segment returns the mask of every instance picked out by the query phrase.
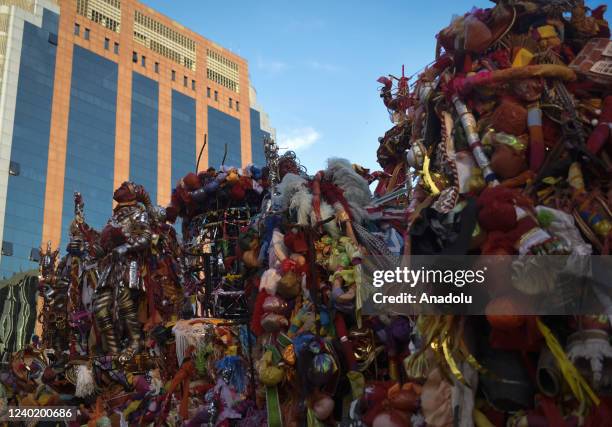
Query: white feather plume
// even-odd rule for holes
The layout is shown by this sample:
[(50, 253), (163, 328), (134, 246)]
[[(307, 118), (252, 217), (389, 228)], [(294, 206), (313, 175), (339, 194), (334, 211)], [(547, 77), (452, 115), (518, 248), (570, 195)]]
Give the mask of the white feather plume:
[(289, 208), (293, 210), (297, 213), (297, 223), (301, 225), (309, 225), (310, 221), (309, 220), (310, 216), (312, 213), (312, 195), (306, 187), (302, 187), (299, 191), (295, 192), (292, 196), (289, 203)]
[(277, 190), (280, 194), (279, 200), (283, 209), (289, 208), (291, 200), (296, 193), (303, 190), (306, 190), (306, 180), (301, 176), (289, 173), (284, 176), (282, 181), (278, 184)]
[(85, 365), (77, 365), (76, 370), (76, 378), (75, 397), (83, 398), (92, 395), (95, 391), (95, 384), (92, 369)]
[[(313, 196), (307, 184), (307, 180), (302, 177), (294, 174), (286, 174), (277, 189), (280, 194), (280, 201), (282, 209), (290, 209), (296, 212), (297, 219), (297, 223), (301, 225), (311, 225), (316, 223), (317, 219), (313, 209)], [(333, 207), (323, 200), (321, 200), (321, 219), (325, 219), (335, 215), (335, 211)], [(324, 229), (331, 235), (335, 237), (339, 235), (340, 231), (335, 221), (330, 221), (324, 225)]]
[[(321, 215), (321, 219), (324, 220), (332, 216), (335, 216), (336, 213), (333, 207), (326, 202), (321, 200), (321, 205), (320, 209)], [(329, 221), (322, 226), (328, 234), (335, 238), (340, 236), (340, 230), (338, 226), (336, 221)], [(312, 212), (312, 222), (316, 224), (316, 218), (314, 212)]]
[(363, 208), (370, 203), (372, 196), (367, 181), (353, 170), (352, 164), (348, 160), (339, 158), (330, 158), (328, 161), (328, 167), (326, 171), (326, 176), (331, 176), (332, 182), (343, 190), (343, 194), (350, 206), (354, 218), (358, 223), (367, 218), (367, 211)]

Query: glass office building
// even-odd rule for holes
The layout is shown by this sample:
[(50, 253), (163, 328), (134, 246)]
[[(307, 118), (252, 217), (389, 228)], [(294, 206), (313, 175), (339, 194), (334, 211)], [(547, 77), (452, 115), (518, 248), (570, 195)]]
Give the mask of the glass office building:
[(36, 268), (40, 254), (39, 248), (50, 241), (53, 247), (65, 246), (68, 227), (74, 215), (73, 195), (76, 190), (84, 196), (86, 220), (94, 227), (100, 228), (112, 213), (112, 190), (128, 179), (144, 185), (155, 202), (161, 205), (168, 203), (173, 186), (186, 173), (195, 170), (198, 153), (203, 152), (199, 168), (218, 167), (225, 156), (225, 165), (241, 166), (264, 163), (262, 140), (265, 135), (275, 136), (267, 115), (256, 102), (254, 89), (250, 85), (246, 60), (180, 25), (169, 18), (134, 0), (0, 0), (0, 242), (0, 279)]

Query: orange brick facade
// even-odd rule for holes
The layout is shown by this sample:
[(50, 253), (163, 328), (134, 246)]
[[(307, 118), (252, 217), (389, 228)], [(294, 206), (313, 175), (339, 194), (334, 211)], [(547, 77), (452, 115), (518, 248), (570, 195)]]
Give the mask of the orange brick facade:
[[(121, 0), (121, 21), (120, 32), (115, 32), (77, 13), (77, 0), (60, 0), (60, 18), (52, 108), (52, 117), (49, 146), (42, 242), (51, 241), (54, 248), (60, 243), (62, 228), (62, 214), (67, 138), (70, 104), (71, 77), (74, 45), (78, 45), (118, 64), (118, 76), (114, 166), (114, 183), (116, 187), (130, 176), (130, 128), (132, 93), (132, 73), (135, 71), (157, 82), (159, 88), (158, 121), (157, 200), (161, 206), (169, 202), (172, 185), (171, 178), (172, 128), (171, 124), (172, 104), (172, 90), (180, 92), (196, 100), (196, 157), (201, 149), (208, 126), (207, 110), (209, 105), (240, 120), (241, 152), (242, 167), (251, 162), (251, 139), (248, 64), (244, 59), (222, 48), (201, 36), (181, 26), (165, 16), (134, 0)], [(194, 71), (147, 48), (134, 40), (134, 16), (136, 9), (196, 42), (196, 65)], [(207, 48), (212, 48), (238, 65), (240, 89), (237, 93), (207, 78)], [(208, 166), (208, 153), (205, 147), (200, 162), (200, 171)], [(79, 24), (81, 31), (88, 30), (89, 39), (74, 34), (75, 24)], [(207, 96), (207, 88), (218, 93), (218, 100)], [(235, 101), (240, 101), (240, 112), (235, 109)], [(137, 52), (138, 62), (132, 60), (133, 52)], [(234, 107), (230, 109), (229, 98), (234, 99)], [(140, 58), (146, 55), (146, 64), (142, 65)], [(109, 48), (105, 50), (105, 39), (109, 39)], [(113, 50), (116, 42), (119, 46), (118, 53)], [(159, 64), (158, 73), (154, 68), (155, 63)], [(188, 84), (184, 86), (184, 77), (187, 77)], [(177, 78), (172, 79), (173, 69)], [(195, 90), (191, 85), (195, 80)]]

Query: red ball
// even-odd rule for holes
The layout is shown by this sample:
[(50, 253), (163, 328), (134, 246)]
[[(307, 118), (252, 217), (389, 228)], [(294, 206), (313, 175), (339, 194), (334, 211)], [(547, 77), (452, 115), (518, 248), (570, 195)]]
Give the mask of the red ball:
[(485, 309), (486, 316), (489, 323), (493, 328), (501, 330), (513, 330), (522, 326), (526, 320), (526, 316), (518, 313), (521, 313), (519, 302), (514, 298), (510, 296), (501, 296), (490, 301)]

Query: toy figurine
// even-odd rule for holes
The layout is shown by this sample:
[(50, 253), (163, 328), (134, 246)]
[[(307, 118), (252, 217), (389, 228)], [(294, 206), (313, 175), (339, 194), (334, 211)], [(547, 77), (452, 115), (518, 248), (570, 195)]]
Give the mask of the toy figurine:
[[(124, 182), (114, 193), (113, 197), (117, 204), (110, 219), (101, 234), (101, 244), (105, 255), (100, 262), (100, 278), (96, 292), (94, 307), (97, 326), (103, 337), (107, 352), (119, 355), (120, 362), (125, 363), (142, 349), (142, 326), (138, 320), (137, 305), (133, 294), (144, 290), (144, 279), (146, 262), (151, 243), (151, 232), (148, 214), (144, 206), (140, 203), (144, 190), (130, 182)], [(118, 335), (116, 313), (123, 324), (128, 345), (122, 349), (122, 336)]]

